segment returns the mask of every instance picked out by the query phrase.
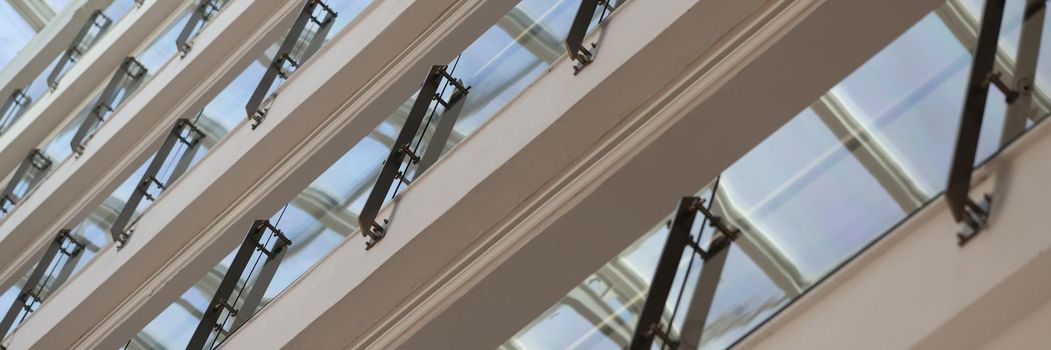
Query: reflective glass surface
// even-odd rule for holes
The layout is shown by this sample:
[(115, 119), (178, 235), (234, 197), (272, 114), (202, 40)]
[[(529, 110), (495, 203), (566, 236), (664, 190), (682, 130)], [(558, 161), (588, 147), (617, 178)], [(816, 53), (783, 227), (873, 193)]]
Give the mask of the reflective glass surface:
[(7, 1), (0, 1), (0, 20), (3, 24), (3, 30), (0, 30), (0, 67), (5, 67), (32, 38), (37, 33)]
[[(734, 344), (800, 295), (943, 191), (954, 148), (971, 61), (968, 45), (974, 34), (953, 32), (947, 21), (977, 26), (980, 0), (967, 0), (963, 3), (951, 3), (929, 15), (722, 173), (715, 201), (719, 213), (743, 233), (732, 245), (705, 328), (702, 349), (724, 349)], [(668, 231), (662, 223), (582, 283), (502, 346), (506, 349), (619, 349), (629, 345)], [(990, 96), (979, 146), (978, 162), (992, 156), (1006, 141), (1000, 135), (1006, 109), (1003, 95), (993, 88)], [(670, 313), (687, 309), (702, 261), (688, 253), (681, 260), (675, 285), (665, 310), (665, 325)], [(1014, 57), (1023, 1), (1009, 1), (1000, 53)], [(1029, 126), (1048, 115), (1047, 105), (1037, 93)], [(963, 5), (971, 11), (971, 19), (954, 17), (947, 7)], [(683, 327), (681, 312), (671, 321), (673, 337)], [(1048, 46), (1049, 26), (1044, 27), (1044, 51)], [(700, 192), (702, 198), (711, 196), (711, 185)], [(1049, 70), (1041, 67), (1037, 76), (1044, 77)]]
[(49, 5), (58, 12), (59, 11), (67, 5), (70, 1), (71, 0), (46, 0)]

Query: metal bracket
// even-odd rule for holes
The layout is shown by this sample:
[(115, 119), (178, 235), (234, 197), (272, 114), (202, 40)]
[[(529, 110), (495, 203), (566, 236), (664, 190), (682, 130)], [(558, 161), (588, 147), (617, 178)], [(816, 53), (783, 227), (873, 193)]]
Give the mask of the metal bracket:
[(27, 108), (32, 102), (32, 98), (25, 94), (22, 89), (16, 89), (0, 108), (0, 135), (23, 114)]
[(987, 89), (990, 84), (996, 86), (1005, 96), (1005, 103), (1010, 104), (1017, 100), (1021, 95), (1020, 91), (1010, 88), (1007, 83), (1003, 80), (1001, 72), (994, 72), (989, 75), (983, 83), (984, 87)]
[(965, 214), (962, 219), (961, 230), (957, 233), (958, 245), (963, 246), (976, 236), (986, 224), (990, 213), (992, 202), (992, 195), (986, 194), (981, 202), (977, 203), (970, 199), (969, 197), (965, 199)]
[[(720, 216), (714, 215), (703, 199), (696, 197), (684, 197), (680, 202), (674, 218), (670, 223), (668, 236), (654, 275), (644, 306), (639, 318), (630, 349), (637, 350), (650, 349), (655, 339), (659, 339), (674, 350), (683, 342), (682, 340), (700, 339), (700, 334), (703, 330), (703, 322), (711, 305), (711, 301), (731, 243), (740, 235), (740, 231), (727, 225)], [(699, 317), (701, 324), (695, 329), (691, 329), (677, 340), (667, 331), (663, 330), (661, 325), (666, 305), (677, 274), (680, 261), (689, 246), (705, 263), (687, 315), (687, 321)], [(715, 229), (713, 236), (705, 249), (690, 235), (698, 212), (702, 215), (709, 226)]]
[[(398, 136), (373, 188), (359, 216), (359, 225), (366, 239), (366, 249), (370, 249), (386, 236), (386, 226), (376, 222), (376, 218), (395, 180), (407, 184), (412, 181), (407, 178), (408, 165), (418, 164), (415, 178), (432, 165), (442, 151), (470, 88), (449, 74), (445, 65), (433, 66), (418, 93), (415, 101)], [(437, 132), (433, 135), (425, 154), (420, 157), (413, 148), (413, 142), (421, 128), (426, 132), (426, 116), (435, 114), (438, 105), (446, 106)], [(439, 89), (444, 80), (455, 89), (448, 101), (443, 101)], [(409, 158), (406, 170), (400, 170), (405, 162)], [(432, 100), (436, 106), (432, 110)], [(386, 225), (389, 220), (384, 220)]]
[(82, 155), (86, 140), (95, 129), (115, 108), (115, 103), (122, 90), (124, 95), (118, 103), (122, 103), (128, 96), (132, 90), (136, 88), (148, 71), (144, 66), (133, 57), (127, 57), (119, 68), (114, 74), (101, 94), (95, 106), (91, 111), (89, 116), (85, 118), (70, 142), (71, 149), (78, 156)]
[(571, 59), (577, 62), (573, 67), (573, 74), (577, 75), (581, 70), (592, 62), (594, 58), (594, 51), (597, 47), (597, 43), (590, 43), (587, 48), (583, 42), (595, 13), (599, 5), (603, 5), (603, 11), (599, 21), (600, 23), (604, 18), (605, 14), (614, 9), (612, 2), (614, 0), (582, 0), (572, 23), (565, 42), (567, 52)]
[[(30, 192), (42, 179), (52, 165), (52, 160), (38, 149), (35, 149), (28, 153), (26, 157), (16, 170), (7, 184), (4, 190), (0, 195), (0, 212), (6, 214), (11, 209), (6, 205), (10, 203), (12, 207), (16, 206), (21, 202), (22, 198)], [(27, 184), (21, 194), (17, 194), (19, 185), (24, 182)], [(29, 174), (32, 169), (34, 174)]]
[[(57, 288), (65, 281), (75, 264), (75, 259), (84, 250), (85, 244), (73, 238), (68, 229), (64, 229), (59, 232), (46, 249), (33, 270), (29, 275), (22, 289), (0, 322), (0, 334), (6, 334), (17, 322), (21, 322), (18, 317), (24, 309), (26, 315), (34, 311), (33, 305), (44, 302), (43, 293), (49, 280), (55, 278), (52, 286)], [(58, 276), (51, 275), (57, 268), (51, 269), (52, 264), (61, 264), (54, 259), (59, 258), (60, 253), (68, 257)], [(72, 245), (72, 248), (66, 248), (67, 243)], [(25, 316), (21, 317), (24, 321)]]
[[(206, 134), (186, 119), (179, 119), (172, 128), (167, 137), (157, 151), (135, 189), (131, 194), (110, 228), (111, 237), (117, 243), (117, 249), (121, 249), (127, 242), (133, 231), (129, 226), (133, 215), (143, 199), (155, 201), (154, 196), (149, 193), (150, 186), (155, 186), (162, 192), (184, 173), (196, 153)], [(172, 159), (174, 165), (164, 181), (160, 181), (161, 171), (175, 150), (175, 146), (180, 143), (186, 146), (184, 151), (178, 156)]]
[(198, 30), (203, 29), (204, 25), (215, 15), (226, 2), (223, 0), (200, 0), (197, 5), (191, 13), (189, 18), (176, 40), (176, 45), (181, 57), (184, 57), (192, 48), (192, 39), (196, 34)]
[[(306, 0), (301, 12), (286, 35), (275, 56), (260, 81), (245, 107), (247, 116), (252, 122), (253, 131), (265, 118), (267, 111), (259, 108), (278, 77), (285, 79), (296, 70), (314, 54), (322, 45), (338, 14), (322, 1), (318, 0)], [(316, 28), (312, 31), (307, 30), (308, 24)], [(304, 45), (300, 45), (300, 41), (306, 41)]]
[[(267, 220), (256, 220), (237, 251), (233, 260), (196, 329), (186, 349), (204, 349), (215, 332), (216, 343), (220, 334), (229, 334), (255, 314), (265, 291), (269, 285), (287, 250), (292, 243), (285, 235)], [(234, 292), (256, 250), (266, 259), (255, 282), (246, 295), (240, 308), (235, 308), (237, 301)], [(234, 324), (230, 332), (224, 331), (226, 319), (220, 322), (223, 310), (227, 310), (228, 318), (235, 317)], [(277, 238), (271, 249), (267, 249), (266, 244), (272, 238)], [(244, 276), (246, 290), (251, 276)], [(264, 235), (269, 231), (271, 235)]]
[(52, 91), (56, 89), (59, 81), (65, 73), (68, 65), (77, 61), (88, 49), (94, 45), (110, 26), (113, 20), (103, 14), (102, 10), (95, 10), (78, 33), (69, 48), (67, 48), (50, 73), (47, 79), (48, 86)]

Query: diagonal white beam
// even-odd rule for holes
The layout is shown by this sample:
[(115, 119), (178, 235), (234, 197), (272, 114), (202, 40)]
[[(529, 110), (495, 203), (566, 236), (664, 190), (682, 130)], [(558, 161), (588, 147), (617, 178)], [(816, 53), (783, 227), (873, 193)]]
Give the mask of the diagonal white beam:
[(941, 2), (937, 0), (738, 1), (661, 1), (658, 7), (645, 0), (630, 1), (611, 18), (595, 61), (573, 80), (568, 73), (568, 61), (554, 65), (551, 75), (544, 77), (405, 192), (398, 204), (399, 218), (391, 224), (387, 238), (369, 252), (360, 250), (360, 241), (351, 240), (330, 254), (227, 342), (233, 348), (280, 345), (293, 348), (390, 347), (418, 348), (497, 347), (667, 215), (676, 198), (696, 191)]
[(162, 23), (187, 2), (176, 0), (166, 1), (146, 1), (140, 6), (134, 8), (120, 20), (113, 23), (105, 35), (73, 65), (63, 77), (56, 90), (46, 94), (30, 108), (0, 136), (0, 175), (12, 172), (28, 152), (45, 141), (87, 98), (109, 79), (124, 59), (138, 48), (148, 44), (144, 42), (158, 29), (157, 24)]
[[(353, 145), (366, 136), (409, 96), (432, 64), (448, 62), (516, 3), (512, 1), (478, 0), (417, 0), (413, 1), (376, 1), (281, 87), (262, 124), (254, 130), (243, 124), (233, 131), (192, 170), (183, 176), (143, 214), (129, 243), (119, 252), (112, 246), (102, 250), (88, 266), (64, 286), (12, 335), (11, 348), (112, 348), (124, 343), (231, 251), (242, 239), (252, 219), (269, 216), (292, 198)], [(257, 56), (243, 55), (247, 61)]]
[(41, 31), (55, 16), (55, 11), (45, 0), (7, 0), (14, 10), (37, 32)]
[(88, 20), (93, 12), (107, 7), (113, 0), (74, 0), (69, 4), (41, 29), (37, 34), (0, 72), (0, 98), (6, 99), (17, 89), (25, 89), (37, 77), (42, 73), (46, 74), (45, 70), (51, 62), (70, 46), (77, 34)]

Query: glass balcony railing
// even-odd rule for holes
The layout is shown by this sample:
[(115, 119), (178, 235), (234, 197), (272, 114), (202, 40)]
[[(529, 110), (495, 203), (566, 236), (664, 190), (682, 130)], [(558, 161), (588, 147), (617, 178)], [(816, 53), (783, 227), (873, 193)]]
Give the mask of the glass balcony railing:
[[(237, 317), (220, 318), (221, 336), (211, 336), (206, 348), (215, 348), (244, 321), (233, 320), (246, 312), (255, 314), (325, 256), (358, 230), (358, 216), (386, 158), (415, 101), (414, 97), (408, 99), (381, 124), (343, 156), (268, 221), (291, 241), (277, 270), (266, 286), (257, 310), (244, 310), (244, 298), (240, 297), (231, 303), (232, 308), (239, 309)], [(580, 0), (523, 0), (466, 49), (448, 66), (450, 74), (471, 87), (453, 131), (442, 151), (446, 152), (476, 130), (531, 83), (546, 73), (550, 64), (565, 53), (564, 42)], [(130, 344), (131, 348), (181, 348), (186, 346), (235, 258), (235, 250), (151, 322)], [(248, 276), (239, 276), (236, 295), (240, 296), (257, 287), (258, 275), (267, 259), (262, 253), (256, 253), (247, 268)], [(430, 124), (419, 143), (426, 145), (436, 126)], [(449, 88), (442, 96), (447, 98), (453, 89)]]
[[(722, 173), (714, 201), (721, 217), (742, 232), (731, 246), (699, 344), (704, 349), (727, 349), (760, 326), (771, 317), (942, 193), (953, 154), (983, 2), (979, 0), (952, 0), (917, 24)], [(503, 345), (503, 349), (618, 349), (630, 346), (668, 230), (662, 222), (587, 279)], [(674, 287), (666, 302), (663, 325), (672, 325), (667, 333), (674, 338), (683, 330), (684, 316), (703, 263), (695, 254), (686, 254), (680, 261)], [(978, 151), (978, 164), (987, 159), (1019, 135), (1003, 135), (1006, 107), (1004, 95), (991, 89)], [(1001, 37), (998, 71), (1012, 72), (1025, 1), (1009, 1)], [(1029, 128), (1048, 117), (1049, 54), (1040, 55), (1031, 111), (1022, 122)], [(710, 200), (714, 183), (699, 191), (699, 197)], [(1045, 40), (1051, 33), (1051, 24), (1044, 27)], [(669, 210), (676, 199), (669, 197)], [(711, 235), (711, 227), (700, 234)]]

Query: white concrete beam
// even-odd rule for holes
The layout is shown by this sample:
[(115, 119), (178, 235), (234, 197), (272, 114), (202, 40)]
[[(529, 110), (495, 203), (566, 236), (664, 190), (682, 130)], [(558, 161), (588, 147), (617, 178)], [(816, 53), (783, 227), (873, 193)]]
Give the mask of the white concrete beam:
[(105, 9), (113, 0), (74, 0), (69, 4), (50, 21), (37, 34), (0, 72), (0, 99), (6, 99), (17, 89), (24, 89), (45, 70), (51, 62), (70, 46), (77, 34), (87, 21), (95, 10)]
[[(1051, 168), (1046, 156), (1051, 152), (1051, 124), (1042, 122), (976, 172), (973, 196), (994, 190), (994, 204), (989, 224), (978, 237), (962, 247), (957, 245), (955, 234), (959, 229), (943, 199), (933, 201), (862, 254), (778, 315), (739, 346), (750, 349), (937, 349), (1026, 348), (1004, 345), (1014, 343), (1047, 344), (1046, 319), (1028, 317), (1051, 300), (1051, 280), (1046, 277), (1051, 268), (1051, 241), (1045, 220), (1051, 207), (1047, 203), (1051, 190), (1046, 184)], [(1030, 327), (1027, 322), (1043, 325), (1044, 333), (1019, 330)]]
[[(376, 1), (280, 87), (265, 120), (254, 130), (242, 123), (197, 165), (168, 189), (139, 220), (133, 237), (121, 251), (106, 247), (79, 275), (73, 277), (12, 335), (11, 348), (112, 348), (124, 343), (208, 271), (242, 240), (251, 220), (269, 216), (299, 192), (351, 147), (372, 131), (415, 90), (431, 65), (448, 62), (512, 7), (515, 1), (465, 0), (409, 0), (403, 1)], [(205, 54), (209, 49), (192, 51)]]
[(261, 51), (263, 46), (276, 39), (277, 33), (273, 29), (291, 20), (298, 7), (279, 0), (234, 1), (212, 22), (219, 24), (205, 28), (199, 40), (211, 50), (171, 61), (112, 115), (100, 128), (80, 157), (57, 163), (52, 173), (18, 206), (0, 224), (0, 287), (7, 288), (28, 270), (49, 242), (48, 233), (75, 226), (90, 214), (153, 153), (176, 119), (193, 117), (251, 61), (240, 59), (240, 54)]
[(323, 348), (361, 347), (450, 348), (465, 346), (495, 349), (668, 214), (677, 198), (697, 190), (939, 4), (938, 0), (736, 1), (661, 1), (659, 6), (638, 0), (627, 3), (609, 22), (595, 61), (574, 79), (564, 61), (552, 67), (555, 73), (543, 78), (403, 193), (387, 238), (369, 252), (361, 251), (359, 242), (353, 239), (334, 251), (226, 343), (235, 348), (277, 344), (290, 347)]
[[(147, 45), (146, 40), (156, 31), (161, 29), (156, 27), (183, 6), (186, 2), (177, 0), (166, 1), (145, 1), (142, 6), (134, 8), (122, 19), (112, 24), (110, 28), (80, 60), (67, 71), (56, 90), (46, 94), (32, 105), (29, 109), (0, 136), (0, 174), (11, 173), (30, 151), (41, 144), (65, 121), (72, 118), (75, 108), (85, 102), (98, 87), (105, 84), (125, 58), (138, 48)], [(65, 42), (63, 48), (68, 47), (69, 42)]]

